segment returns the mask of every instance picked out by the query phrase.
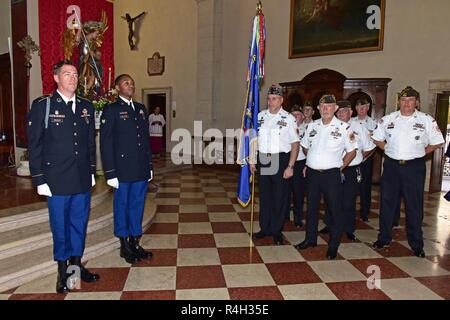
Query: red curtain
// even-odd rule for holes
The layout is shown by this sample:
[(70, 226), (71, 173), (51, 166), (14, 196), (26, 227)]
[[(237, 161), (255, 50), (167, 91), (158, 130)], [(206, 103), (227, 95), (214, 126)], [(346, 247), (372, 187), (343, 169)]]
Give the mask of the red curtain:
[[(67, 20), (73, 12), (67, 14), (67, 8), (72, 5), (76, 5), (80, 7), (81, 13), (81, 23), (91, 20), (100, 22), (102, 9), (106, 12), (109, 27), (105, 34), (105, 38), (101, 48), (102, 54), (102, 64), (104, 68), (104, 87), (108, 86), (109, 67), (113, 75), (111, 75), (112, 83), (114, 80), (114, 56), (113, 33), (114, 29), (113, 24), (114, 20), (113, 11), (113, 4), (105, 0), (60, 0), (56, 1), (52, 0), (39, 0), (39, 27), (41, 54), (41, 59), (43, 90), (44, 94), (52, 93), (56, 87), (53, 79), (52, 66), (57, 62), (64, 59), (63, 40), (63, 34), (66, 29)], [(77, 47), (74, 52), (73, 62), (77, 62), (79, 55)]]

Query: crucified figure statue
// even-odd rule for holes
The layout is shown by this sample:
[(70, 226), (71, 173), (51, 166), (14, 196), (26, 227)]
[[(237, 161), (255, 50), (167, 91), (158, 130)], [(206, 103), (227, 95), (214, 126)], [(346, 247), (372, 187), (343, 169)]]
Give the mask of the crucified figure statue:
[(128, 42), (129, 40), (130, 49), (133, 50), (135, 49), (135, 45), (133, 41), (134, 33), (134, 22), (140, 18), (148, 12), (143, 12), (137, 16), (133, 18), (131, 18), (130, 14), (126, 13), (125, 18), (123, 15), (122, 18), (128, 23), (129, 31)]

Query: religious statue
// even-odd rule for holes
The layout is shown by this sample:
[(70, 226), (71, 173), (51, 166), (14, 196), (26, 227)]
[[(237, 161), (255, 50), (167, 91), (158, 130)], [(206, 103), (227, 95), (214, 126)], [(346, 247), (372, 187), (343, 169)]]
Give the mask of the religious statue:
[(74, 49), (79, 46), (80, 50), (80, 54), (78, 63), (79, 67), (79, 85), (83, 88), (85, 97), (87, 96), (92, 92), (99, 94), (103, 83), (103, 67), (101, 64), (101, 53), (100, 49), (103, 43), (106, 30), (108, 29), (106, 12), (102, 11), (101, 21), (86, 21), (80, 28), (81, 22), (73, 20), (72, 28), (68, 28), (64, 34), (64, 44), (65, 60), (71, 60), (72, 58)]
[(137, 16), (133, 18), (131, 18), (130, 14), (126, 13), (125, 17), (123, 16), (122, 15), (122, 19), (126, 20), (127, 24), (128, 22), (129, 31), (128, 42), (129, 40), (130, 49), (133, 50), (135, 49), (135, 45), (133, 41), (134, 33), (134, 22), (140, 18), (144, 15), (148, 13), (147, 12), (143, 12)]

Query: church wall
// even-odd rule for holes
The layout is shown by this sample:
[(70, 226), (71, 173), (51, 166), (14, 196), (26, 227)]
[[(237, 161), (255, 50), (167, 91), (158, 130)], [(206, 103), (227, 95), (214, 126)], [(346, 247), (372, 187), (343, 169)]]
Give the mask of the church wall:
[[(132, 1), (114, 0), (115, 44), (115, 59), (116, 75), (123, 73), (129, 73), (134, 79), (136, 83), (136, 91), (135, 100), (142, 101), (142, 89), (172, 87), (172, 100), (176, 101), (177, 109), (176, 119), (171, 119), (172, 128), (192, 128), (195, 117), (197, 69), (197, 2), (192, 0), (187, 1), (171, 0), (138, 0)], [(128, 25), (121, 17), (128, 13), (134, 18), (143, 11), (148, 11), (147, 15), (140, 21), (141, 26), (136, 33), (140, 38), (137, 51), (131, 51), (128, 42)], [(165, 73), (161, 76), (148, 76), (147, 71), (147, 60), (157, 51), (165, 58)]]

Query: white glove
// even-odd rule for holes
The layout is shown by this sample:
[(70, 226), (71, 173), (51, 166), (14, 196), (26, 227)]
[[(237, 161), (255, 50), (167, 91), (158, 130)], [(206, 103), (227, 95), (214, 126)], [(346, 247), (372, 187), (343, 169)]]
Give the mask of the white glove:
[(116, 189), (118, 189), (119, 185), (119, 182), (117, 178), (115, 178), (107, 180), (107, 184), (112, 187)]
[(92, 187), (94, 187), (96, 183), (94, 174), (90, 175), (92, 176)]
[(37, 187), (37, 192), (38, 194), (43, 196), (52, 197), (52, 194), (48, 185), (49, 184), (43, 184), (38, 186)]
[(153, 170), (151, 170), (150, 175), (150, 177), (148, 181), (149, 183), (153, 178)]

